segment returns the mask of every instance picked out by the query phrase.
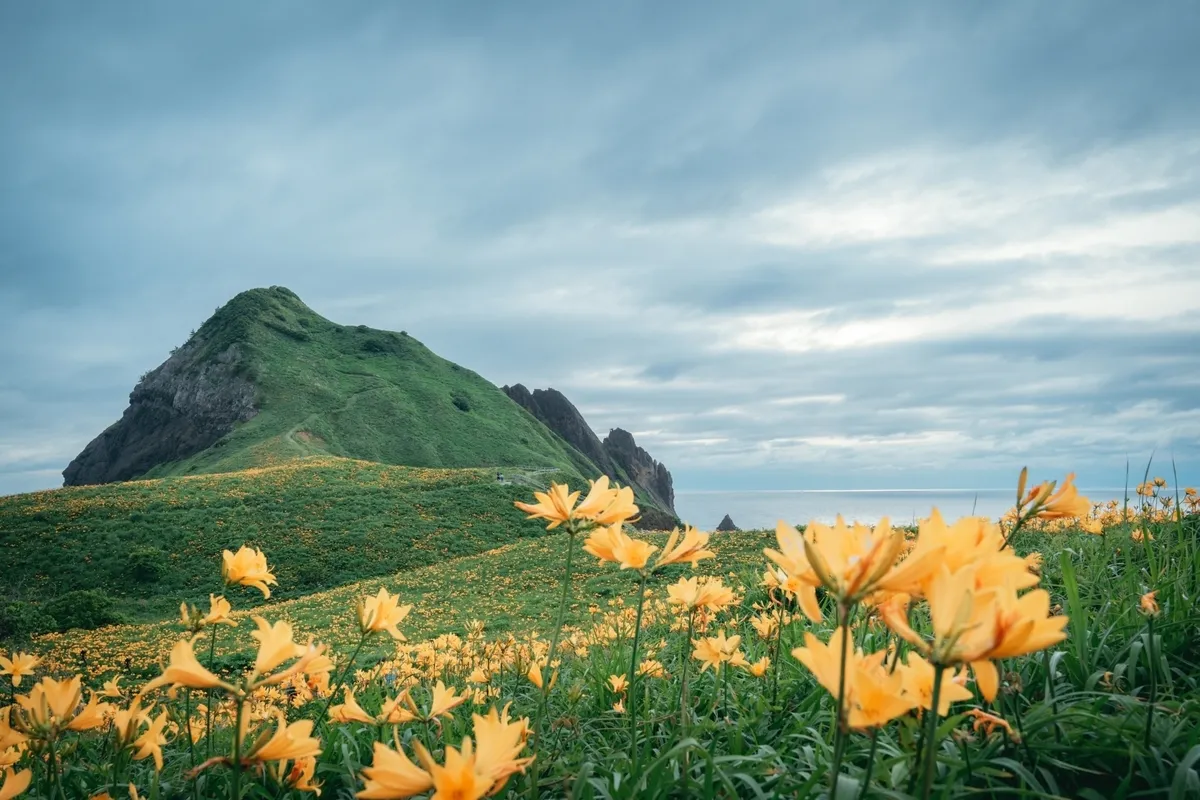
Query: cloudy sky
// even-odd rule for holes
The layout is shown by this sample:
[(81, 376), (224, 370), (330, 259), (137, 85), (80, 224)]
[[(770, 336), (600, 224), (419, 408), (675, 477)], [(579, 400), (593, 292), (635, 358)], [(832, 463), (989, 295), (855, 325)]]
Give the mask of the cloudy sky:
[(600, 434), (620, 424), (674, 471), (678, 488), (1005, 487), (1025, 462), (1040, 477), (1075, 468), (1086, 485), (1121, 485), (1127, 456), (1139, 471), (1152, 450), (1168, 476), (1173, 454), (1184, 478), (1200, 479), (1200, 57), (1200, 5), (1193, 3), (815, 4), (649, 3), (37, 3), (0, 4), (0, 494), (60, 485), (64, 465), (124, 409), (131, 386), (233, 294), (252, 286), (285, 285), (333, 321), (403, 330), (493, 381), (564, 390)]

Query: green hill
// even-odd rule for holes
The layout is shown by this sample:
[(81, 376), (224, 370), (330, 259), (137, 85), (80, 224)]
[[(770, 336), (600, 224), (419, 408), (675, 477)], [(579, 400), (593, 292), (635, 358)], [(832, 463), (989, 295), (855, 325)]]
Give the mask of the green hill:
[(136, 481), (0, 497), (0, 560), (5, 570), (5, 596), (0, 613), (0, 637), (59, 627), (92, 627), (115, 619), (152, 620), (174, 615), (182, 598), (198, 600), (217, 590), (221, 550), (247, 544), (263, 549), (275, 569), (280, 584), (272, 599), (284, 599), (488, 550), (541, 531), (512, 506), (513, 499), (527, 498), (532, 487), (561, 475), (550, 472), (510, 473), (504, 483), (497, 482), (494, 470), (411, 468), (325, 457), (304, 459), (235, 473)]
[(68, 485), (96, 484), (129, 479), (231, 471), (267, 465), (302, 456), (327, 455), (411, 466), (554, 468), (569, 474), (595, 476), (600, 471), (577, 451), (510, 400), (501, 390), (472, 371), (439, 357), (408, 334), (335, 324), (315, 313), (287, 288), (274, 287), (243, 292), (221, 308), (160, 366), (145, 375), (134, 390), (124, 417), (94, 440), (63, 472)]
[[(382, 587), (415, 607), (400, 627), (412, 642), (445, 633), (462, 633), (468, 620), (485, 620), (489, 633), (543, 631), (553, 625), (567, 537), (558, 533), (538, 536), (539, 526), (531, 521), (520, 527), (533, 538), (516, 539), (493, 549), (344, 585), (335, 589), (272, 603), (267, 607), (233, 614), (239, 620), (255, 612), (294, 623), (302, 639), (310, 634), (340, 648), (353, 648), (358, 636), (353, 612), (355, 600)], [(129, 671), (149, 677), (157, 673), (159, 657), (181, 633), (180, 625), (145, 622), (39, 637), (31, 646), (54, 667), (76, 669), (79, 650), (87, 650), (94, 675), (106, 674), (130, 659)], [(576, 552), (574, 593), (569, 612), (573, 625), (585, 622), (594, 603), (606, 609), (608, 600), (628, 601), (637, 586), (636, 576)], [(702, 562), (696, 573), (725, 575), (734, 569), (751, 585), (762, 571), (762, 548), (774, 543), (773, 532), (757, 531), (717, 537), (713, 542), (720, 548), (721, 562)], [(221, 650), (228, 658), (239, 651), (245, 657), (250, 646), (244, 632), (237, 636), (223, 636)], [(650, 585), (661, 594), (663, 586), (693, 572), (686, 564), (656, 576)], [(227, 593), (237, 610), (257, 603), (258, 592), (238, 588)], [(363, 660), (393, 651), (391, 643), (379, 640)], [(215, 591), (219, 578), (214, 567), (208, 566), (206, 591)], [(661, 548), (667, 535), (649, 533), (645, 536)], [(192, 593), (188, 599), (206, 599), (207, 595)], [(286, 588), (280, 561), (280, 588)]]

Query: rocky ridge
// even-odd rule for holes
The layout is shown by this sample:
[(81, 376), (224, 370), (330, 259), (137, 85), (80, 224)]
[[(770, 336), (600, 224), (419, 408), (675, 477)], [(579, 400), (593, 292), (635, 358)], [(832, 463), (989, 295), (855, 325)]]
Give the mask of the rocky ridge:
[(675, 523), (673, 480), (668, 469), (637, 444), (632, 434), (620, 428), (613, 428), (602, 442), (591, 429), (577, 408), (560, 392), (552, 388), (529, 390), (522, 384), (501, 387), (506, 394), (554, 432), (586, 456), (608, 476), (623, 475), (665, 512), (655, 516), (651, 508), (643, 512), (643, 528), (671, 528)]
[(141, 475), (157, 465), (189, 457), (210, 447), (241, 423), (253, 418), (257, 414), (255, 386), (242, 374), (240, 367), (241, 352), (237, 344), (232, 344), (212, 358), (205, 354), (205, 338), (197, 333), (158, 367), (145, 374), (130, 394), (129, 405), (119, 420), (93, 439), (62, 473), (67, 486), (99, 484), (132, 479)]

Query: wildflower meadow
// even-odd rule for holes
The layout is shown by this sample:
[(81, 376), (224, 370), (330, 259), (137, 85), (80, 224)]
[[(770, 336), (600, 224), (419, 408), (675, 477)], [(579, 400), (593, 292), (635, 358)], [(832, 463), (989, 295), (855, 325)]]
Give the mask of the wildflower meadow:
[[(179, 619), (161, 645), (160, 665), (147, 681), (115, 670), (84, 674), (43, 653), (8, 650), (0, 658), (5, 706), (0, 711), (0, 798), (328, 798), (472, 800), (487, 796), (542, 798), (827, 797), (831, 798), (1030, 797), (1200, 797), (1200, 613), (1200, 496), (1149, 474), (1129, 498), (1094, 504), (1077, 492), (1072, 476), (1031, 486), (1021, 472), (1011, 511), (999, 520), (971, 517), (947, 521), (934, 509), (914, 526), (780, 523), (753, 560), (723, 571), (722, 551), (749, 534), (709, 534), (690, 527), (648, 536), (629, 526), (639, 513), (632, 490), (600, 477), (583, 493), (558, 483), (516, 507), (548, 530), (542, 539), (549, 624), (499, 631), (489, 619), (470, 619), (457, 631), (410, 641), (401, 629), (420, 615), (446, 613), (443, 604), (410, 601), (383, 588), (345, 600), (335, 612), (354, 627), (348, 636), (305, 635), (267, 606), (248, 613), (234, 609), (281, 589), (267, 553), (248, 545), (225, 551), (203, 595), (180, 597)], [(580, 596), (579, 573), (598, 566), (615, 582), (608, 598)], [(464, 605), (497, 589), (484, 578), (462, 575), (454, 603)], [(235, 639), (253, 652), (243, 664), (216, 655)]]

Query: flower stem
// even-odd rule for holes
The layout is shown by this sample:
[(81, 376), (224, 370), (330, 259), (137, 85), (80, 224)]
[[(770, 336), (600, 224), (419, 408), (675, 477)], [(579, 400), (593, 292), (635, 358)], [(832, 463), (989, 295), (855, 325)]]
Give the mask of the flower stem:
[[(544, 682), (535, 716), (532, 747), (535, 752), (541, 743), (543, 720), (548, 704), (548, 690), (553, 662), (560, 638), (570, 589), (575, 536), (577, 532), (573, 522), (568, 522), (568, 547), (560, 598), (554, 629), (547, 655), (546, 667), (550, 675), (544, 676)], [(535, 759), (530, 766), (530, 797), (536, 800), (539, 792), (538, 783), (540, 768), (540, 759)]]
[[(689, 681), (690, 651), (694, 627), (695, 609), (689, 609), (688, 614), (688, 628), (683, 655), (683, 663), (681, 667), (681, 681), (680, 726), (683, 740), (687, 740), (690, 724), (690, 704)], [(689, 782), (690, 774), (690, 751), (684, 753), (683, 776), (683, 792), (685, 798), (690, 796)]]
[(784, 611), (784, 607), (782, 602), (780, 602), (775, 634), (774, 646), (772, 656), (773, 660), (772, 665), (773, 680), (772, 697), (771, 707), (776, 710), (778, 703), (778, 697), (779, 677), (780, 667), (779, 663)]
[(1152, 725), (1157, 689), (1157, 672), (1155, 660), (1154, 620), (1152, 616), (1147, 616), (1148, 630), (1148, 641), (1147, 652), (1150, 675), (1149, 699), (1143, 743), (1145, 748), (1149, 748), (1151, 739)]
[(49, 755), (48, 770), (51, 783), (51, 795), (56, 790), (62, 799), (66, 800), (61, 778), (59, 773), (54, 740), (52, 738), (49, 743)]
[[(212, 758), (212, 751), (213, 739), (212, 734), (213, 712), (213, 690), (208, 688), (206, 698), (206, 724), (205, 728), (206, 746), (206, 760)], [(207, 668), (211, 671), (213, 671), (215, 659), (215, 646), (218, 626), (214, 624), (211, 632), (209, 654)]]
[(356, 647), (331, 690), (317, 720), (317, 726), (325, 720), (330, 706), (338, 691), (342, 687), (349, 672), (352, 668), (358, 655), (363, 647), (368, 636), (368, 631), (361, 634), (360, 639)]
[(867, 795), (873, 774), (873, 770), (878, 747), (878, 740), (879, 728), (873, 728), (871, 734), (871, 745), (859, 795), (859, 800), (865, 800)]
[(838, 783), (845, 745), (848, 716), (845, 710), (845, 701), (846, 677), (850, 638), (848, 624), (850, 609), (839, 603), (838, 627), (842, 635), (836, 715), (834, 759), (830, 777), (830, 799), (836, 800)]
[[(185, 704), (186, 734), (188, 739), (190, 758), (190, 770), (194, 771), (196, 766), (195, 740), (193, 736), (191, 709), (191, 689), (185, 690)], [(193, 797), (198, 797), (198, 791), (196, 782), (192, 781), (192, 791)]]
[(648, 572), (643, 570), (641, 574), (634, 634), (632, 645), (631, 663), (628, 676), (629, 683), (631, 752), (631, 758), (635, 773), (637, 766), (637, 722), (635, 685), (637, 680), (638, 652), (642, 619), (644, 610), (645, 593), (648, 576)]
[(729, 662), (725, 661), (722, 665), (722, 717), (728, 721), (728, 672)]
[(241, 779), (242, 765), (241, 761), (242, 727), (245, 705), (245, 698), (239, 697), (237, 701), (237, 709), (234, 735), (233, 770), (231, 800), (240, 800), (241, 792)]
[(935, 766), (935, 757), (937, 748), (935, 740), (938, 724), (942, 678), (945, 667), (940, 664), (934, 664), (934, 678), (931, 708), (928, 712), (927, 726), (924, 736), (924, 769), (922, 799), (928, 800), (931, 791)]
[(575, 532), (573, 528), (568, 530), (568, 548), (563, 582), (560, 596), (560, 600), (556, 616), (555, 626), (547, 656), (547, 667), (550, 668), (556, 654), (561, 634), (569, 594), (574, 548)]

